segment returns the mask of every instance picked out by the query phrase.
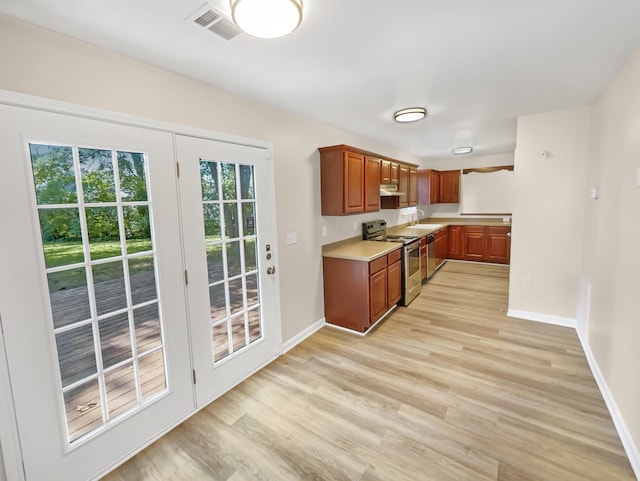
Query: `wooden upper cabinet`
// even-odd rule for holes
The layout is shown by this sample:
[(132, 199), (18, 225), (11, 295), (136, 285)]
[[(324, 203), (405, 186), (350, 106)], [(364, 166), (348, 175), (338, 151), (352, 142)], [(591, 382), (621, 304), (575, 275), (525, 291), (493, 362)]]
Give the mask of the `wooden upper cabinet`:
[(380, 159), (373, 157), (365, 156), (365, 173), (364, 196), (365, 200), (364, 209), (365, 212), (372, 212), (380, 210), (380, 169), (381, 163)]
[(391, 183), (390, 176), (391, 172), (390, 169), (391, 165), (391, 161), (387, 160), (381, 160), (380, 165), (380, 184), (389, 184)]
[(418, 203), (424, 205), (436, 204), (440, 202), (440, 179), (439, 172), (435, 170), (429, 169), (427, 170), (421, 170), (417, 172), (418, 180)]
[(343, 193), (344, 205), (344, 213), (356, 213), (364, 211), (364, 206), (365, 156), (361, 154), (346, 152), (344, 154), (344, 189)]
[(321, 201), (322, 215), (331, 216), (338, 216), (375, 211), (379, 210), (380, 159), (360, 152), (350, 150), (344, 146), (319, 148), (321, 155)]
[[(401, 163), (388, 159), (382, 159), (376, 154), (345, 145), (319, 148), (321, 164), (321, 212), (323, 216), (339, 216), (378, 211), (382, 208), (387, 209), (396, 209), (417, 204), (417, 171), (415, 166)], [(380, 197), (380, 184), (398, 184), (398, 191), (405, 195)]]
[(439, 203), (459, 203), (460, 187), (460, 170), (452, 170), (450, 171), (439, 171)]
[(404, 195), (399, 196), (399, 208), (409, 207), (409, 167), (405, 165), (399, 165), (399, 182), (398, 191), (404, 194)]
[(408, 197), (408, 206), (418, 206), (418, 177), (416, 168), (411, 167), (409, 168)]
[(399, 182), (399, 169), (400, 165), (396, 162), (391, 161), (390, 164), (390, 183), (393, 184), (398, 184)]

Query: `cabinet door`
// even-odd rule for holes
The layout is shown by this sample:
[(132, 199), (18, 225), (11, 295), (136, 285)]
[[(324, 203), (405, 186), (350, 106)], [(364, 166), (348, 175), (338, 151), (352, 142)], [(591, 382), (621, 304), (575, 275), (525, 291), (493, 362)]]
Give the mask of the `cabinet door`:
[(438, 171), (427, 169), (429, 170), (423, 170), (417, 171), (418, 197), (418, 203), (424, 205), (437, 204), (439, 199), (439, 175)]
[(418, 182), (417, 169), (413, 168), (409, 168), (408, 197), (408, 206), (417, 206), (418, 202)]
[(399, 182), (399, 164), (395, 162), (391, 162), (390, 165), (390, 179), (389, 179), (391, 184), (398, 184)]
[(365, 159), (364, 155), (350, 152), (344, 152), (344, 213), (351, 213), (364, 212)]
[(451, 171), (443, 171), (439, 173), (440, 182), (439, 203), (459, 203), (460, 175), (460, 170), (453, 170)]
[(510, 260), (510, 227), (504, 226), (498, 226), (494, 227), (486, 227), (487, 250), (486, 259), (489, 262), (504, 264), (509, 264)]
[(381, 160), (380, 167), (380, 184), (391, 184), (391, 161), (387, 160)]
[(485, 227), (475, 227), (465, 226), (463, 229), (463, 238), (464, 260), (475, 261), (485, 261), (486, 257), (486, 246)]
[(399, 260), (388, 266), (388, 287), (387, 292), (388, 304), (388, 308), (392, 307), (400, 301), (402, 289), (402, 268), (401, 261)]
[(450, 226), (448, 236), (448, 253), (447, 257), (451, 259), (455, 259), (459, 260), (463, 259), (464, 254), (463, 253), (462, 230), (462, 226)]
[(399, 186), (398, 190), (406, 195), (399, 196), (399, 208), (409, 207), (409, 167), (404, 165), (399, 165)]
[(429, 204), (435, 204), (440, 203), (440, 172), (433, 170), (429, 170), (429, 187), (430, 185), (429, 194)]
[(364, 211), (367, 212), (380, 211), (380, 159), (367, 156), (365, 160), (365, 206)]
[(387, 310), (387, 293), (388, 289), (387, 268), (385, 268), (380, 271), (370, 276), (370, 323), (372, 323), (379, 319)]

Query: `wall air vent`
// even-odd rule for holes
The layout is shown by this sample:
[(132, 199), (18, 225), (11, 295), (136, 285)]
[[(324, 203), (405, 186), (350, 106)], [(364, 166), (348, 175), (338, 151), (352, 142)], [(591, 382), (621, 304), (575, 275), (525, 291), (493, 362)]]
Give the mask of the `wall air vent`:
[(227, 40), (231, 40), (243, 32), (223, 11), (207, 2), (192, 15), (185, 19)]

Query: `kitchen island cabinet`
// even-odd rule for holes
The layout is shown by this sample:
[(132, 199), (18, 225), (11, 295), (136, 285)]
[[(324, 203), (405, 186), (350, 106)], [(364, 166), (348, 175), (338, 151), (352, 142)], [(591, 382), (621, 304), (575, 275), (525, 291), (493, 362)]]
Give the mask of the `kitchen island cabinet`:
[(325, 316), (326, 322), (332, 324), (359, 332), (365, 332), (387, 312), (400, 301), (402, 284), (401, 247), (398, 243), (396, 249), (371, 261), (323, 256)]

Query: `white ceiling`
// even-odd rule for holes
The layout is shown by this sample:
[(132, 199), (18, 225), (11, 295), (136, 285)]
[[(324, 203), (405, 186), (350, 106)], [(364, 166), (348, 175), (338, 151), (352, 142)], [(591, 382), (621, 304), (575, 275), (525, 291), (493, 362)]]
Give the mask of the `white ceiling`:
[[(166, 69), (371, 138), (423, 158), (446, 158), (453, 146), (472, 145), (476, 155), (513, 151), (517, 116), (592, 103), (635, 48), (640, 45), (640, 0), (304, 0), (304, 21), (298, 30), (283, 39), (261, 40), (242, 35), (229, 42), (184, 20), (205, 3), (199, 0), (0, 0), (0, 11)], [(391, 116), (396, 109), (424, 105), (430, 113), (426, 119), (413, 124), (395, 124)], [(213, 4), (229, 9), (227, 0), (214, 0)]]

